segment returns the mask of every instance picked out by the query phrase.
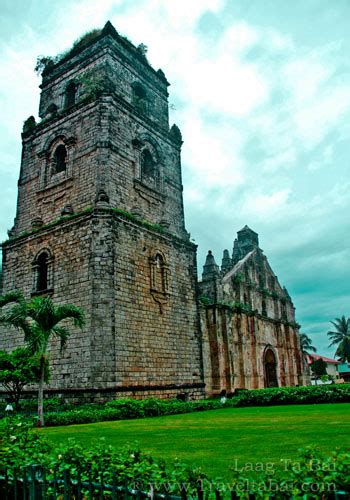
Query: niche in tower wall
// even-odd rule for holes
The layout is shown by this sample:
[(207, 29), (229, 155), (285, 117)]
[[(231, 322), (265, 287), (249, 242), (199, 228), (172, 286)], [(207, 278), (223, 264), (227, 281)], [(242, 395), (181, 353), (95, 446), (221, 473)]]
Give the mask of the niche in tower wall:
[(150, 265), (151, 293), (153, 298), (159, 305), (160, 313), (163, 314), (163, 308), (164, 304), (168, 301), (169, 297), (169, 274), (170, 276), (169, 268), (164, 257), (161, 252), (156, 252), (150, 259)]

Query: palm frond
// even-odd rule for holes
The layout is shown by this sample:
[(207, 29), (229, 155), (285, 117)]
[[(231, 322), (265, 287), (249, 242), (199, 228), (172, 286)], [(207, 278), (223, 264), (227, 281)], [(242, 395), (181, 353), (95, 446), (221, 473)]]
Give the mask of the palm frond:
[(22, 292), (18, 291), (11, 291), (1, 296), (0, 297), (0, 307), (2, 307), (8, 304), (15, 302), (23, 302), (24, 298)]
[(54, 323), (55, 325), (61, 321), (66, 319), (73, 321), (74, 326), (81, 328), (83, 327), (85, 323), (84, 314), (82, 310), (78, 307), (73, 305), (67, 304), (68, 305), (63, 305), (55, 307), (54, 316)]
[(22, 329), (25, 335), (30, 332), (30, 324), (26, 317), (26, 306), (25, 302), (20, 302), (12, 307), (7, 311), (3, 314), (2, 314), (0, 318), (0, 322), (9, 326), (12, 326), (18, 329)]
[(25, 341), (27, 345), (29, 350), (32, 354), (41, 353), (45, 354), (47, 346), (49, 337), (46, 332), (45, 332), (36, 324), (31, 324), (30, 333), (25, 337)]
[(331, 325), (332, 323), (338, 333), (341, 334), (345, 335), (349, 333), (350, 322), (350, 318), (346, 319), (345, 316), (340, 317), (342, 318), (337, 318), (333, 321), (331, 321)]
[(343, 335), (340, 335), (336, 333), (332, 332), (328, 332), (329, 339), (331, 340), (330, 346), (335, 345), (342, 341), (344, 337)]
[(327, 334), (331, 342), (328, 347), (338, 346), (334, 355), (344, 359), (347, 357), (350, 359), (350, 318), (346, 318), (344, 315), (340, 318), (335, 318), (335, 320), (329, 322), (335, 327), (335, 331), (328, 331)]
[(51, 331), (52, 331), (52, 334), (56, 336), (60, 339), (60, 348), (61, 352), (65, 347), (67, 342), (68, 337), (69, 339), (70, 334), (69, 330), (67, 328), (59, 326), (54, 326)]
[(307, 353), (310, 351), (315, 352), (318, 350), (312, 345), (312, 341), (310, 337), (303, 333), (301, 333), (300, 336), (300, 344), (302, 352)]
[(339, 357), (343, 362), (349, 362), (350, 360), (350, 336), (346, 337), (344, 337), (344, 338), (340, 344), (339, 344), (335, 354), (335, 356)]
[(27, 315), (40, 325), (43, 330), (50, 330), (54, 325), (54, 313), (55, 307), (51, 298), (49, 297), (34, 297), (27, 305)]
[[(0, 322), (13, 326), (24, 331), (24, 339), (31, 353), (36, 353), (45, 354), (51, 335), (59, 337), (61, 342), (61, 349), (63, 349), (69, 336), (69, 330), (63, 326), (59, 326), (58, 323), (64, 320), (71, 320), (76, 327), (82, 328), (84, 324), (84, 315), (81, 309), (73, 305), (64, 305), (56, 306), (50, 297), (34, 297), (27, 303), (19, 293), (9, 295), (6, 300), (19, 299), (11, 308), (0, 315)], [(2, 302), (5, 303), (5, 298)]]

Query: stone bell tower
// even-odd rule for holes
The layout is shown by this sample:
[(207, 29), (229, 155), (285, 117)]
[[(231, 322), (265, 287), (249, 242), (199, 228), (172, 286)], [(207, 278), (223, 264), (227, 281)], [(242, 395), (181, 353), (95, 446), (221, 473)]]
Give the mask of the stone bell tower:
[[(168, 125), (168, 83), (163, 72), (150, 66), (141, 47), (137, 49), (108, 22), (102, 30), (95, 30), (81, 39), (63, 58), (42, 60), (43, 69), (38, 124), (32, 116), (25, 123), (22, 136), (23, 149), (18, 191), (17, 215), (8, 240), (3, 245), (3, 293), (16, 289), (22, 289), (27, 298), (37, 295), (51, 295), (56, 304), (71, 303), (80, 306), (86, 313), (86, 326), (82, 332), (73, 330), (64, 353), (60, 355), (58, 344), (51, 344), (51, 364), (53, 371), (49, 391), (81, 398), (113, 397), (120, 395), (171, 397), (183, 392), (197, 398), (204, 391), (198, 313), (196, 297), (196, 247), (189, 240), (184, 221), (180, 154), (182, 141), (179, 127)], [(22, 335), (1, 334), (0, 348), (11, 349), (22, 343)]]

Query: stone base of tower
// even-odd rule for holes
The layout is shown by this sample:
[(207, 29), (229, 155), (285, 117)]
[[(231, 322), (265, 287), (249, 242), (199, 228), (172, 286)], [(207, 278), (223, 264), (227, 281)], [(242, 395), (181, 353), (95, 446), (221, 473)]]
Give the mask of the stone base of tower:
[[(186, 239), (181, 239), (164, 230), (152, 226), (126, 213), (121, 214), (115, 209), (100, 210), (96, 208), (68, 220), (63, 219), (56, 224), (10, 240), (3, 247), (5, 266), (4, 275), (6, 287), (3, 292), (20, 289), (28, 300), (38, 293), (35, 289), (35, 258), (43, 249), (52, 257), (48, 286), (40, 295), (50, 295), (55, 304), (71, 303), (84, 310), (86, 322), (82, 331), (67, 324), (71, 334), (62, 353), (57, 339), (53, 338), (49, 348), (51, 378), (46, 394), (76, 401), (100, 401), (123, 397), (145, 398), (149, 397), (172, 398), (182, 394), (191, 399), (202, 397), (204, 393), (199, 325), (196, 297), (196, 247)], [(22, 331), (10, 330), (0, 326), (0, 349), (12, 350), (23, 345)]]
[[(57, 398), (67, 403), (79, 404), (88, 403), (102, 403), (116, 399), (129, 398), (140, 400), (149, 398), (168, 399), (195, 400), (205, 398), (204, 383), (200, 384), (166, 385), (143, 386), (106, 388), (81, 388), (59, 389), (46, 389), (44, 392), (44, 398)], [(33, 399), (37, 397), (37, 390), (24, 390), (22, 398), (24, 400)], [(5, 401), (8, 397), (8, 393), (0, 389), (0, 400)]]

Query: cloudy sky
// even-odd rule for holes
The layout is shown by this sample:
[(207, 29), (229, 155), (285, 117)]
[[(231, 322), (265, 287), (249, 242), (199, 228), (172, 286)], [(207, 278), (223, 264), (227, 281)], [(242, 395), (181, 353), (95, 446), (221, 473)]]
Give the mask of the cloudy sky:
[(21, 149), (20, 136), (23, 120), (33, 113), (37, 117), (40, 81), (33, 71), (37, 55), (54, 55), (70, 47), (73, 41), (90, 29), (103, 26), (108, 19), (136, 45), (142, 42), (148, 46), (148, 59), (155, 69), (162, 67), (170, 83), (171, 120), (180, 126), (184, 139), (182, 162), (187, 228), (199, 246), (198, 259), (200, 273), (208, 249), (212, 250), (220, 264), (223, 248), (231, 249), (236, 232), (247, 224), (259, 233), (261, 245), (281, 283), (288, 288), (297, 309), (297, 319), (322, 354), (331, 355), (326, 334), (330, 326), (329, 321), (344, 314), (349, 317), (350, 279), (350, 179), (349, 175), (350, 125), (350, 2), (346, 0), (12, 0), (0, 0), (0, 104), (1, 108), (0, 139), (0, 172), (1, 184), (0, 211), (0, 239), (4, 240), (14, 218)]

